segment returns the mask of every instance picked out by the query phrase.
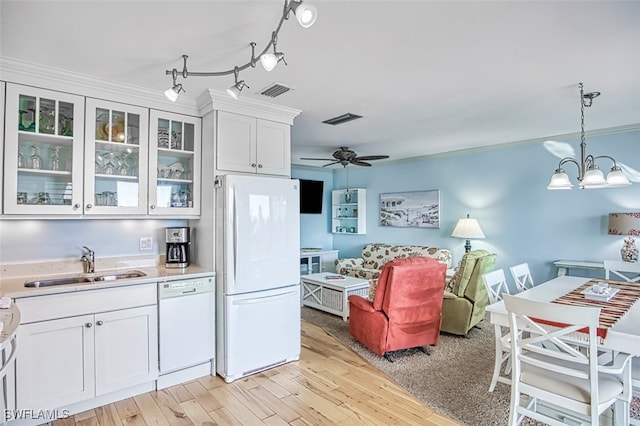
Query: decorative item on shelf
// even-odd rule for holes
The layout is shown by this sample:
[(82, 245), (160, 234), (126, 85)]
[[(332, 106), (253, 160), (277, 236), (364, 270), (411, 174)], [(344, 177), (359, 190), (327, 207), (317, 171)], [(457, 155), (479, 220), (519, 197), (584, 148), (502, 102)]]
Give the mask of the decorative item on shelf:
[(112, 152), (106, 152), (105, 154), (104, 152), (105, 158), (105, 162), (103, 170), (103, 173), (107, 175), (113, 175), (115, 170), (114, 157), (114, 153)]
[(25, 159), (22, 153), (18, 150), (18, 168), (24, 168), (26, 164), (25, 163)]
[(55, 128), (55, 110), (46, 106), (41, 103), (41, 106), (39, 116), (39, 133), (50, 134), (54, 134)]
[(638, 249), (635, 245), (635, 241), (633, 236), (640, 236), (640, 213), (636, 212), (637, 213), (610, 213), (608, 216), (608, 235), (624, 235), (628, 236), (624, 241), (621, 251), (622, 260), (628, 262), (637, 262), (639, 253)]
[(471, 252), (471, 246), (470, 239), (484, 239), (485, 236), (477, 220), (469, 217), (468, 213), (466, 218), (459, 219), (451, 235), (452, 237), (466, 239), (465, 248), (465, 253)]
[[(586, 151), (584, 120), (584, 107), (591, 107), (593, 99), (600, 95), (600, 92), (583, 93), (583, 83), (579, 83), (580, 93), (581, 119), (581, 141), (580, 148), (581, 154), (579, 160), (572, 157), (566, 157), (561, 160), (547, 188), (551, 190), (570, 189), (573, 187), (566, 172), (562, 168), (563, 164), (574, 163), (578, 168), (578, 179), (580, 189), (586, 189), (626, 186), (632, 184), (622, 170), (617, 164), (614, 158), (606, 155), (594, 156), (590, 154), (586, 156)], [(605, 179), (603, 173), (595, 163), (595, 159), (606, 158), (613, 162), (613, 166)]]
[(17, 195), (17, 204), (27, 204), (27, 200), (28, 200), (26, 192), (18, 192)]
[[(276, 51), (277, 36), (285, 20), (288, 19), (292, 12), (295, 16), (297, 21), (304, 28), (308, 28), (316, 21), (317, 15), (317, 11), (315, 7), (302, 4), (302, 1), (289, 0), (285, 0), (284, 7), (280, 20), (275, 30), (271, 34), (270, 40), (262, 52), (256, 56), (255, 51), (256, 42), (250, 42), (251, 50), (251, 58), (246, 64), (234, 66), (231, 70), (208, 72), (193, 72), (187, 70), (187, 55), (182, 55), (183, 61), (183, 68), (181, 72), (175, 68), (172, 70), (166, 70), (165, 73), (172, 76), (172, 86), (164, 92), (165, 96), (172, 102), (176, 101), (180, 93), (185, 91), (181, 84), (177, 83), (177, 79), (179, 74), (185, 79), (190, 76), (212, 77), (230, 75), (234, 74), (234, 84), (226, 91), (230, 96), (236, 99), (238, 98), (242, 89), (247, 86), (244, 80), (238, 80), (239, 72), (256, 65), (259, 59), (266, 71), (271, 71), (280, 62), (284, 62), (284, 53)], [(272, 46), (273, 46), (273, 53), (268, 53)]]
[(158, 147), (163, 148), (169, 148), (170, 141), (169, 130), (165, 128), (159, 128), (158, 131)]
[(73, 136), (73, 118), (61, 113), (60, 112), (59, 119), (59, 134), (63, 136)]
[(31, 169), (38, 170), (42, 168), (42, 163), (43, 161), (41, 156), (40, 155), (40, 150), (38, 146), (34, 145), (31, 146), (32, 152), (32, 154), (30, 158), (30, 167)]
[(169, 177), (172, 179), (181, 179), (183, 175), (184, 171), (184, 169), (183, 165), (179, 162), (176, 162), (168, 166), (169, 173)]
[(61, 147), (59, 146), (52, 146), (51, 148), (50, 165), (50, 169), (54, 171), (58, 171), (61, 170), (60, 159), (60, 153)]

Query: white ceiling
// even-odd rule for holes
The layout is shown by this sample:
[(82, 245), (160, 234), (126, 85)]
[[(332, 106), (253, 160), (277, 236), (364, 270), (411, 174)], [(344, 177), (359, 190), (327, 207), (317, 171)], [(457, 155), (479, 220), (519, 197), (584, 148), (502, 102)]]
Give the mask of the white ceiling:
[[(284, 23), (278, 38), (278, 50), (285, 53), (288, 66), (281, 64), (269, 74), (258, 65), (239, 74), (251, 88), (243, 90), (243, 96), (301, 109), (293, 129), (292, 163), (319, 166), (324, 162), (300, 161), (300, 157), (328, 157), (340, 146), (348, 146), (362, 156), (388, 153), (392, 160), (490, 145), (552, 138), (580, 131), (579, 82), (584, 82), (586, 91), (603, 92), (586, 113), (586, 131), (639, 125), (640, 121), (640, 1), (354, 1), (304, 0), (318, 8), (318, 20), (312, 28), (302, 29), (293, 18)], [(259, 52), (265, 47), (282, 14), (284, 0), (242, 1), (127, 1), (123, 0), (65, 1), (0, 0), (0, 55), (162, 91), (172, 84), (164, 70), (182, 67), (182, 54), (189, 54), (189, 71), (223, 71), (248, 62), (251, 52), (248, 42), (255, 41)], [(191, 98), (210, 88), (223, 91), (233, 83), (233, 75), (222, 77), (191, 77), (181, 82)], [(256, 94), (274, 81), (294, 87), (293, 91), (273, 99)], [(340, 126), (328, 126), (320, 121), (349, 112), (365, 117)]]

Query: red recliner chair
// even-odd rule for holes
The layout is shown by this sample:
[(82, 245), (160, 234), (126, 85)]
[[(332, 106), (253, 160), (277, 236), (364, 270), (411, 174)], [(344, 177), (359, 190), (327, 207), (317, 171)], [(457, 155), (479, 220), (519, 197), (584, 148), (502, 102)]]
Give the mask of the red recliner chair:
[(355, 295), (349, 296), (350, 315), (349, 326), (350, 334), (373, 352), (390, 360), (387, 352), (410, 348), (437, 344), (441, 325), (443, 297), (445, 283), (446, 265), (432, 258), (415, 257), (391, 261), (384, 265), (378, 283), (373, 303), (363, 297)]

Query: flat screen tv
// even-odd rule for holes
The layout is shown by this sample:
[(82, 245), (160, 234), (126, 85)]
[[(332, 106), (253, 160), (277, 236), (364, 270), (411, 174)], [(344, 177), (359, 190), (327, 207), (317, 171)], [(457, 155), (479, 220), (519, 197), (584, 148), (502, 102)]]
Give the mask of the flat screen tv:
[(300, 213), (309, 214), (322, 214), (323, 194), (323, 181), (300, 179), (300, 189), (299, 193), (300, 197)]

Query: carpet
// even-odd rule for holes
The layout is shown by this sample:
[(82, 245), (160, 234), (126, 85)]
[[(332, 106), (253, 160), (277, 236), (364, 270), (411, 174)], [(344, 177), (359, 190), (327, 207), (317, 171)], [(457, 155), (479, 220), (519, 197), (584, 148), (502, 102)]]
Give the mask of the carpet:
[[(488, 392), (493, 370), (495, 344), (493, 327), (486, 318), (470, 331), (467, 337), (442, 334), (438, 346), (431, 348), (430, 356), (417, 349), (409, 349), (392, 353), (393, 363), (371, 352), (350, 335), (347, 322), (336, 316), (308, 307), (302, 307), (301, 319), (320, 326), (325, 330), (434, 410), (469, 426), (507, 425), (510, 394), (510, 386), (501, 383), (497, 384), (493, 393)], [(640, 418), (640, 399), (634, 398), (632, 405), (632, 416)], [(525, 420), (522, 425), (535, 425), (541, 423)]]

